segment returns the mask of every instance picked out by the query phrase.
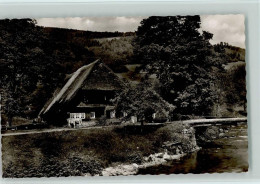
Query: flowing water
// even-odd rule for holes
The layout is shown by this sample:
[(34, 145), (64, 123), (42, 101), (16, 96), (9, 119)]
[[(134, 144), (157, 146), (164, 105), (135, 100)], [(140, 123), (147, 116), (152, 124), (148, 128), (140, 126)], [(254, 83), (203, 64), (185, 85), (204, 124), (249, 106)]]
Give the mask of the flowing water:
[(162, 165), (150, 167), (144, 169), (140, 169), (138, 174), (161, 174), (194, 173), (212, 173), (235, 172), (246, 172), (248, 169), (248, 150), (247, 131), (247, 127), (244, 123), (244, 125), (228, 126), (223, 126), (219, 127), (224, 131), (223, 137), (214, 139), (214, 140), (208, 143), (205, 142), (198, 145), (202, 148), (200, 150), (182, 157), (180, 160), (176, 160), (168, 162)]

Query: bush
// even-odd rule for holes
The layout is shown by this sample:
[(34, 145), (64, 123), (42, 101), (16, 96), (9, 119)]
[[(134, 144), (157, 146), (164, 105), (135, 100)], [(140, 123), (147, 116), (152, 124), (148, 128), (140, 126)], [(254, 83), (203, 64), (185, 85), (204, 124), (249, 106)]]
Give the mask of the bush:
[(47, 133), (48, 134), (43, 134), (45, 135), (38, 139), (35, 139), (34, 142), (34, 146), (41, 149), (41, 152), (47, 157), (51, 157), (60, 155), (61, 153), (62, 138), (59, 136), (52, 136)]
[(135, 163), (139, 164), (143, 162), (143, 157), (141, 153), (139, 152), (134, 152), (127, 155), (127, 161), (129, 161), (131, 163)]
[(45, 157), (41, 162), (39, 166), (40, 167), (29, 165), (25, 168), (21, 169), (17, 169), (14, 165), (13, 163), (10, 163), (3, 173), (3, 177), (8, 178), (13, 178), (34, 177), (57, 177), (66, 176), (64, 177), (71, 176), (83, 176), (87, 174), (88, 173), (92, 175), (101, 174), (101, 171), (103, 167), (100, 161), (97, 159), (87, 156), (83, 158), (77, 156), (73, 156), (63, 161), (56, 157), (49, 158)]
[(219, 137), (219, 128), (217, 126), (214, 126), (210, 127), (205, 128), (207, 129), (201, 128), (197, 128), (196, 131), (197, 142), (199, 145), (203, 145), (208, 142), (210, 142)]
[(213, 127), (208, 127), (205, 132), (204, 136), (209, 140), (211, 140), (217, 138), (219, 134), (219, 128), (215, 126), (211, 126)]
[(178, 121), (187, 120), (194, 119), (198, 119), (203, 118), (201, 116), (191, 115), (183, 115), (178, 113), (174, 113), (176, 114), (173, 114), (171, 118), (172, 118), (173, 121)]
[(72, 170), (76, 170), (80, 172), (78, 173), (84, 174), (88, 173), (92, 175), (101, 174), (101, 171), (103, 167), (99, 160), (95, 158), (88, 156), (84, 157), (84, 159), (80, 157), (76, 156), (74, 156), (69, 159), (70, 168), (71, 166)]
[(104, 115), (100, 117), (97, 122), (97, 125), (102, 126), (106, 125), (107, 123), (107, 119), (105, 115)]
[(164, 142), (168, 141), (181, 142), (182, 142), (184, 137), (183, 138), (182, 132), (184, 128), (188, 128), (189, 127), (185, 127), (182, 123), (173, 123), (175, 124), (170, 124), (163, 127), (157, 130), (155, 134), (156, 138), (156, 142), (155, 140), (154, 145), (156, 147), (162, 146)]

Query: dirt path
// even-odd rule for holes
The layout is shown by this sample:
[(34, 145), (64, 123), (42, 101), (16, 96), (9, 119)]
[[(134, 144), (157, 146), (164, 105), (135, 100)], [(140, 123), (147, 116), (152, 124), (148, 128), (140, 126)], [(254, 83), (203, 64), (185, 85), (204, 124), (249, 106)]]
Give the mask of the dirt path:
[[(247, 120), (247, 118), (222, 118), (218, 119), (203, 119), (187, 120), (183, 121), (169, 122), (170, 123), (182, 122), (191, 125), (196, 125), (209, 123), (210, 124), (224, 124), (230, 122), (246, 122)], [(93, 127), (88, 127), (76, 129), (72, 128), (57, 128), (53, 129), (37, 130), (22, 132), (18, 132), (6, 133), (0, 135), (5, 136), (21, 135), (42, 133), (51, 132), (68, 131), (72, 131), (86, 129), (95, 129), (108, 127), (110, 126), (97, 126)], [(163, 123), (147, 123), (149, 124), (144, 124), (147, 125), (159, 125)], [(114, 125), (114, 127), (117, 126), (123, 126), (121, 125)], [(135, 125), (139, 125), (138, 123)], [(129, 125), (129, 124), (125, 124), (125, 125)], [(134, 124), (132, 124), (130, 125), (134, 125)]]
[(6, 133), (3, 134), (2, 132), (1, 136), (9, 136), (20, 135), (35, 134), (43, 133), (52, 132), (68, 131), (72, 131), (86, 129), (92, 129), (105, 128), (102, 126), (98, 126), (96, 127), (89, 127), (77, 129), (69, 128), (57, 128), (53, 129), (37, 130), (24, 132), (20, 132)]

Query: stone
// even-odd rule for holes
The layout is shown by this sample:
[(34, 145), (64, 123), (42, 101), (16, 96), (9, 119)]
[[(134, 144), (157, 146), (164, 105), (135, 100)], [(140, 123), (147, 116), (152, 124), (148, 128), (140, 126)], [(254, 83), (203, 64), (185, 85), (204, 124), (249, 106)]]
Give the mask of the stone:
[(133, 165), (134, 169), (138, 169), (139, 166), (135, 163), (131, 164)]
[(219, 136), (220, 137), (224, 137), (226, 135), (224, 133), (220, 133)]
[(149, 156), (147, 161), (150, 162), (154, 161), (153, 160), (152, 156)]
[(86, 176), (93, 176), (89, 173), (86, 173), (85, 177)]
[(131, 166), (129, 165), (123, 165), (122, 168), (124, 170), (131, 170)]
[(176, 148), (176, 154), (180, 154), (181, 152), (182, 151), (178, 148)]
[(139, 166), (135, 163), (133, 163), (133, 167), (135, 171), (138, 170)]
[(183, 129), (183, 134), (188, 134), (189, 133), (188, 129)]
[(163, 159), (167, 160), (165, 161), (170, 161), (171, 159), (170, 154), (169, 156), (166, 152), (163, 157)]
[(156, 156), (159, 158), (163, 158), (163, 153), (158, 153)]

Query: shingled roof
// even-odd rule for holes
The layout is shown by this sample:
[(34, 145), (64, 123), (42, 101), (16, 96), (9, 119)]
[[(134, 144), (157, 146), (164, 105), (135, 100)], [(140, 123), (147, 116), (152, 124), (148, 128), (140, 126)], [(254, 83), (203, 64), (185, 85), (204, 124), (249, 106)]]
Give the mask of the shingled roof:
[(54, 105), (61, 105), (72, 100), (76, 95), (79, 90), (79, 89), (88, 90), (117, 90), (121, 89), (124, 85), (122, 81), (119, 78), (112, 70), (99, 60), (97, 60), (93, 62), (80, 68), (75, 72), (72, 74), (70, 78), (61, 90), (55, 95), (53, 97), (50, 101), (48, 101), (39, 114), (40, 115), (46, 114)]

